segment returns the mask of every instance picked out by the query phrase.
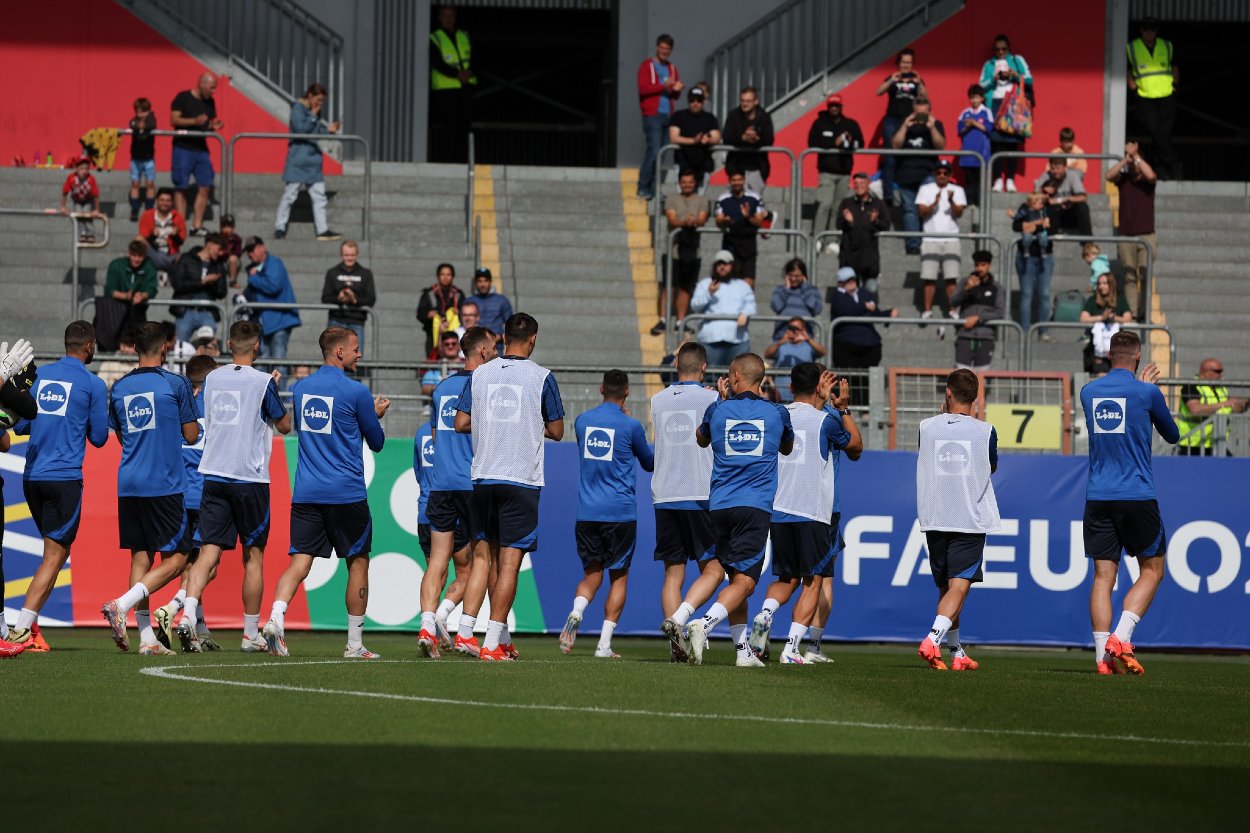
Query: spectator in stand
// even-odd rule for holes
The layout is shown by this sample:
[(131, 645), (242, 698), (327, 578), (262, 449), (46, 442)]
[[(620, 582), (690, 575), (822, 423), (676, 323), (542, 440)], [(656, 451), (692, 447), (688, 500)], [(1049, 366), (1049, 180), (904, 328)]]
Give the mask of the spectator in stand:
[[(111, 388), (113, 383), (124, 376), (136, 367), (137, 358), (100, 361), (96, 375), (100, 378)], [(135, 357), (137, 352), (136, 347), (136, 340), (138, 336), (138, 330), (136, 326), (123, 329), (119, 337), (116, 352), (123, 356)]]
[[(195, 246), (178, 258), (171, 276), (174, 300), (190, 300), (219, 301), (227, 297), (228, 283), (220, 257), (224, 242), (219, 233), (210, 233), (203, 244)], [(214, 308), (193, 306), (175, 306), (170, 309), (175, 318), (177, 340), (188, 343), (192, 334), (203, 325), (216, 326), (221, 314)]]
[(190, 343), (195, 355), (206, 355), (216, 359), (221, 353), (218, 337), (214, 328), (210, 326), (205, 326), (198, 329), (192, 336)]
[[(842, 96), (835, 93), (826, 97), (826, 109), (816, 117), (809, 130), (807, 143), (809, 148), (839, 151), (844, 153), (824, 153), (817, 155), (818, 186), (816, 197), (816, 208), (812, 236), (836, 229), (836, 208), (849, 191), (854, 161), (853, 151), (864, 146), (864, 138), (860, 126), (855, 120), (844, 117)], [(831, 247), (835, 245), (831, 240), (827, 245)]]
[[(438, 352), (431, 360), (452, 365), (452, 372), (455, 373), (455, 366), (462, 364), (464, 359), (460, 346), (460, 337), (456, 332), (448, 330), (441, 334), (439, 343)], [(421, 383), (423, 395), (429, 396), (444, 377), (441, 366), (426, 371), (422, 374)]]
[[(1229, 397), (1227, 387), (1218, 383), (1224, 372), (1223, 361), (1213, 358), (1206, 358), (1201, 363), (1199, 373), (1194, 383), (1186, 384), (1181, 391), (1181, 407), (1177, 421), (1181, 436), (1178, 446), (1178, 454), (1184, 456), (1213, 456), (1213, 445), (1214, 422), (1211, 417), (1218, 413), (1228, 414), (1246, 412), (1248, 403), (1245, 399)], [(1232, 452), (1226, 451), (1228, 457)]]
[[(877, 96), (888, 95), (886, 112), (882, 122), (882, 135), (885, 147), (892, 147), (892, 139), (904, 122), (913, 112), (915, 100), (926, 93), (923, 79), (914, 71), (915, 51), (907, 47), (896, 55), (896, 71), (886, 78), (876, 91)], [(895, 196), (895, 181), (898, 158), (886, 155), (881, 160), (881, 181), (884, 200), (898, 202)]]
[(656, 161), (660, 149), (669, 134), (670, 121), (684, 86), (676, 66), (669, 60), (675, 43), (671, 35), (662, 34), (657, 38), (655, 56), (644, 60), (638, 68), (637, 82), (645, 144), (645, 152), (639, 176), (637, 195), (649, 200), (655, 197), (659, 183), (655, 183)]
[(852, 195), (842, 200), (838, 208), (837, 228), (842, 232), (839, 251), (839, 267), (850, 268), (857, 275), (862, 275), (868, 292), (875, 291), (880, 270), (880, 260), (878, 232), (891, 229), (890, 213), (884, 201), (871, 193), (868, 174), (859, 171), (852, 178)]
[(227, 271), (230, 287), (237, 290), (239, 286), (237, 277), (243, 253), (243, 240), (236, 232), (235, 217), (231, 214), (226, 214), (221, 217), (219, 228), (221, 235), (225, 241), (222, 257)]
[(151, 210), (155, 201), (155, 138), (152, 134), (157, 125), (150, 101), (143, 96), (135, 100), (133, 104), (134, 115), (128, 126), (131, 132), (131, 159), (129, 167), (130, 189), (129, 194), (130, 222), (138, 221), (141, 207)]
[(416, 316), (426, 331), (426, 343), (423, 355), (429, 357), (434, 353), (438, 337), (444, 330), (453, 329), (459, 326), (459, 308), (464, 299), (464, 295), (459, 288), (454, 285), (455, 269), (450, 263), (440, 263), (436, 268), (436, 283), (423, 293), (416, 311)]
[(142, 239), (135, 239), (129, 244), (127, 256), (113, 260), (107, 268), (104, 296), (112, 301), (107, 313), (103, 305), (96, 309), (96, 346), (103, 354), (117, 351), (119, 338), (122, 330), (136, 328), (146, 321), (147, 302), (158, 293), (157, 271), (147, 258), (147, 245)]
[[(1119, 221), (1116, 231), (1116, 236), (1145, 238), (1152, 256), (1156, 254), (1155, 199), (1157, 177), (1154, 170), (1141, 156), (1137, 143), (1128, 141), (1125, 146), (1125, 156), (1108, 171), (1106, 179), (1119, 188)], [(1134, 244), (1124, 243), (1118, 245), (1118, 257), (1124, 269), (1124, 286), (1126, 299), (1139, 318), (1143, 317), (1150, 299), (1146, 297), (1147, 283), (1147, 254), (1143, 248)]]
[(1082, 258), (1091, 268), (1090, 283), (1090, 289), (1091, 293), (1095, 291), (1098, 276), (1104, 272), (1111, 272), (1109, 258), (1101, 253), (1099, 245), (1093, 242), (1082, 243)]
[(752, 291), (755, 283), (758, 229), (765, 225), (770, 216), (759, 193), (748, 188), (746, 174), (740, 170), (733, 170), (729, 175), (729, 189), (718, 198), (715, 209), (715, 224), (723, 230), (722, 247), (733, 255), (734, 277), (743, 278)]
[(474, 275), (474, 294), (470, 297), (477, 305), (479, 312), (479, 325), (487, 329), (495, 335), (498, 352), (502, 356), (503, 346), (503, 336), (507, 320), (513, 315), (513, 308), (508, 298), (494, 289), (492, 272), (486, 268), (478, 268)]
[(430, 35), (429, 68), (431, 89), (430, 102), (429, 159), (433, 162), (463, 164), (467, 162), (467, 139), (471, 128), (474, 93), (479, 81), (472, 69), (472, 51), (469, 33), (457, 27), (456, 9), (450, 5), (441, 5), (437, 12), (437, 23)]
[[(327, 202), (324, 179), (322, 151), (315, 140), (293, 139), (289, 143), (283, 173), (284, 191), (277, 210), (274, 237), (282, 240), (286, 235), (291, 207), (297, 198), (301, 187), (307, 188), (312, 204), (316, 239), (320, 241), (340, 240), (342, 235), (329, 228), (326, 213)], [(327, 96), (327, 89), (321, 83), (312, 83), (303, 95), (292, 104), (289, 119), (290, 133), (325, 135), (339, 133), (341, 126), (339, 122), (325, 123), (319, 118)]]
[[(833, 334), (833, 366), (846, 369), (870, 368), (880, 364), (882, 357), (881, 339), (874, 324), (855, 322), (838, 325)], [(894, 318), (899, 316), (898, 310), (880, 307), (875, 294), (868, 290), (860, 288), (855, 269), (843, 266), (837, 272), (837, 286), (829, 288), (826, 299), (829, 307), (831, 321), (845, 317), (871, 317)], [(852, 404), (859, 406), (866, 405), (868, 400), (868, 384), (866, 375), (854, 375), (850, 380)]]
[[(268, 254), (265, 243), (260, 237), (252, 236), (243, 245), (250, 262), (247, 268), (248, 282), (244, 294), (247, 301), (260, 304), (269, 303), (294, 304), (297, 300), (285, 265), (278, 256)], [(251, 318), (259, 323), (262, 331), (260, 357), (265, 358), (281, 359), (287, 356), (291, 331), (301, 325), (300, 315), (296, 309), (268, 309), (260, 308)], [(273, 368), (286, 375), (286, 367)]]
[(1089, 236), (1093, 234), (1087, 196), (1080, 173), (1067, 167), (1067, 157), (1055, 156), (1050, 158), (1047, 172), (1037, 178), (1034, 191), (1046, 193), (1051, 221), (1050, 228), (1052, 232), (1058, 232), (1065, 228), (1074, 229), (1078, 235)]
[[(802, 316), (795, 316), (787, 322), (783, 322), (778, 332), (774, 334), (774, 342), (764, 350), (764, 358), (772, 362), (774, 367), (779, 369), (792, 368), (801, 363), (815, 361), (825, 356), (826, 352), (824, 347), (812, 339), (805, 321)], [(795, 399), (788, 383), (777, 386), (778, 399), (783, 402), (790, 402)]]
[[(819, 291), (809, 281), (805, 262), (798, 258), (793, 258), (784, 265), (784, 283), (775, 288), (770, 303), (770, 308), (775, 314), (803, 319), (818, 316), (822, 308), (822, 304)], [(773, 333), (774, 341), (784, 336), (788, 322), (778, 322)]]
[(707, 352), (707, 363), (714, 367), (727, 367), (735, 357), (749, 351), (750, 347), (748, 327), (749, 320), (757, 311), (753, 287), (735, 275), (733, 252), (722, 250), (715, 255), (712, 275), (701, 279), (696, 287), (691, 303), (691, 312), (713, 316), (734, 316), (720, 320), (704, 319), (698, 331), (697, 338)]
[(95, 243), (94, 218), (101, 216), (99, 209), (100, 202), (98, 185), (90, 171), (91, 163), (87, 157), (81, 157), (75, 163), (75, 170), (68, 176), (63, 185), (59, 208), (60, 213), (68, 216), (72, 213), (86, 216), (77, 218), (78, 243)]
[(359, 247), (355, 240), (344, 240), (340, 247), (341, 262), (327, 271), (321, 296), (321, 304), (339, 304), (339, 309), (328, 312), (327, 328), (341, 327), (356, 333), (361, 353), (365, 352), (365, 337), (364, 332), (368, 314), (362, 307), (373, 308), (377, 299), (373, 273), (359, 263)]
[[(480, 311), (476, 302), (472, 300), (465, 300), (460, 307), (460, 326), (456, 328), (455, 332), (458, 338), (462, 339), (466, 331), (473, 327), (479, 326), (480, 316)], [(459, 357), (464, 358), (462, 350)]]
[(1164, 176), (1179, 179), (1181, 175), (1180, 163), (1174, 149), (1172, 136), (1175, 117), (1174, 90), (1180, 74), (1175, 62), (1172, 42), (1158, 38), (1159, 20), (1151, 15), (1143, 19), (1139, 27), (1141, 36), (1126, 45), (1129, 67), (1128, 88), (1136, 94), (1131, 100), (1133, 110), (1157, 149), (1157, 157), (1160, 171)]
[[(952, 181), (952, 167), (946, 159), (939, 161), (934, 171), (934, 181), (921, 185), (916, 200), (918, 212), (924, 223), (924, 231), (929, 234), (959, 233), (959, 220), (968, 204), (963, 188)], [(952, 300), (960, 273), (960, 240), (940, 237), (926, 237), (922, 240), (920, 277), (923, 285), (923, 303), (922, 318), (931, 318), (939, 272), (945, 285), (947, 311), (951, 318), (959, 318)], [(945, 338), (945, 327), (938, 327), (938, 338)]]
[(664, 210), (669, 232), (679, 230), (670, 253), (672, 297), (666, 298), (663, 282), (659, 285), (657, 299), (659, 320), (651, 331), (654, 336), (664, 332), (669, 311), (674, 314), (678, 322), (683, 321), (688, 312), (690, 299), (700, 275), (700, 236), (698, 229), (706, 224), (709, 214), (708, 200), (696, 192), (697, 174), (691, 170), (682, 170), (678, 175), (679, 193), (665, 198)]
[(675, 154), (678, 171), (691, 171), (696, 177), (698, 190), (702, 193), (709, 175), (713, 169), (712, 147), (721, 143), (722, 138), (718, 120), (715, 115), (705, 109), (706, 99), (706, 90), (704, 85), (696, 85), (687, 92), (688, 109), (679, 111), (673, 115), (668, 128), (668, 142), (679, 146)]
[[(897, 190), (903, 211), (903, 225), (905, 231), (916, 231), (920, 229), (920, 219), (916, 204), (919, 189), (924, 183), (932, 181), (932, 175), (938, 161), (936, 156), (920, 156), (906, 155), (898, 160), (895, 174)], [(946, 141), (943, 123), (932, 117), (929, 99), (923, 95), (915, 99), (913, 113), (906, 117), (892, 139), (892, 146), (897, 149), (922, 150), (940, 150), (945, 148)], [(908, 254), (920, 254), (920, 238), (906, 238), (905, 245)]]
[(187, 361), (197, 353), (190, 339), (195, 337), (196, 333), (200, 333), (205, 330), (212, 332), (214, 328), (208, 325), (197, 329), (188, 339), (183, 339), (178, 336), (175, 323), (162, 320), (159, 324), (165, 335), (167, 347), (165, 369), (172, 373), (185, 375), (185, 366)]
[[(1045, 232), (1050, 224), (1050, 216), (1039, 209), (1030, 209), (1030, 202), (1037, 203), (1037, 195), (1030, 195), (1030, 201), (1022, 204), (1012, 215), (1012, 230), (1022, 235), (1016, 246), (1016, 270), (1020, 277), (1019, 320), (1026, 333), (1033, 321), (1049, 321), (1051, 316), (1051, 303), (1050, 284), (1053, 267), (1053, 242)], [(1040, 339), (1045, 342), (1051, 341), (1049, 334), (1043, 329)], [(1034, 317), (1033, 309), (1035, 297), (1039, 313)], [(1024, 245), (1026, 234), (1030, 243)]]
[(1089, 342), (1085, 350), (1085, 370), (1090, 373), (1105, 374), (1111, 369), (1109, 354), (1111, 336), (1120, 330), (1122, 324), (1131, 323), (1134, 319), (1127, 299), (1118, 293), (1116, 281), (1108, 268), (1096, 261), (1095, 266), (1097, 274), (1094, 293), (1087, 299), (1080, 314), (1080, 322), (1091, 325)]
[[(992, 57), (984, 63), (979, 83), (991, 103), (991, 110), (995, 124), (1005, 96), (1022, 81), (1029, 104), (1035, 106), (1033, 79), (1027, 63), (1023, 57), (1012, 53), (1009, 38), (1004, 34), (999, 34), (994, 41)], [(1019, 158), (1008, 158), (1000, 161), (991, 173), (994, 180), (992, 191), (1013, 192), (1017, 190), (1014, 180), (1019, 168)], [(1022, 150), (1023, 139), (1014, 135), (1002, 133), (995, 129), (990, 133), (991, 153)]]
[[(1020, 210), (1024, 212), (1020, 218), (1022, 224), (1031, 224), (1032, 231), (1025, 229), (1021, 235), (1019, 243), (1021, 248), (1027, 250), (1032, 246), (1035, 240), (1043, 247), (1047, 246), (1049, 239), (1050, 218), (1047, 209), (1047, 195), (1039, 192), (1027, 195), (1025, 206)], [(1019, 211), (1012, 215), (1013, 221), (1020, 213)]]
[[(175, 204), (179, 213), (186, 217), (186, 190), (194, 178), (196, 187), (191, 230), (191, 235), (206, 236), (207, 230), (202, 226), (210, 192), (214, 182), (214, 170), (206, 139), (202, 135), (175, 135), (172, 143), (171, 176), (175, 189)], [(182, 91), (172, 100), (170, 124), (174, 129), (201, 132), (220, 131), (224, 125), (217, 113), (213, 96), (218, 81), (212, 73), (203, 73), (194, 89)]]
[(989, 322), (1002, 319), (1005, 315), (1003, 294), (991, 271), (992, 255), (989, 251), (980, 250), (973, 253), (973, 270), (960, 284), (951, 300), (961, 324), (957, 329), (955, 341), (955, 367), (977, 371), (988, 370), (991, 364), (996, 340), (996, 332)]
[(756, 149), (773, 145), (775, 135), (771, 117), (759, 104), (758, 92), (754, 86), (748, 86), (741, 90), (739, 98), (740, 106), (728, 113), (722, 132), (724, 142), (739, 149), (728, 153), (725, 163), (726, 172), (740, 171), (745, 174), (747, 187), (762, 197), (770, 171), (770, 162), (767, 153), (754, 151)]
[(1058, 156), (1062, 155), (1067, 158), (1068, 168), (1078, 172), (1083, 176), (1087, 172), (1088, 164), (1087, 159), (1071, 156), (1085, 154), (1085, 150), (1075, 143), (1075, 131), (1070, 127), (1062, 127), (1059, 133), (1059, 145), (1050, 151), (1051, 156)]
[(980, 155), (980, 159), (970, 156), (960, 156), (959, 162), (963, 175), (964, 187), (968, 205), (980, 207), (980, 181), (983, 165), (987, 163), (990, 156), (990, 135), (994, 126), (991, 113), (984, 103), (984, 92), (978, 84), (972, 84), (967, 91), (969, 106), (962, 111), (958, 118), (958, 134), (962, 139), (961, 150), (974, 152)]
[(158, 191), (154, 208), (146, 210), (139, 220), (138, 235), (148, 242), (148, 257), (158, 271), (169, 273), (173, 271), (181, 245), (187, 238), (187, 228), (182, 214), (174, 208), (174, 194), (172, 189), (163, 188)]

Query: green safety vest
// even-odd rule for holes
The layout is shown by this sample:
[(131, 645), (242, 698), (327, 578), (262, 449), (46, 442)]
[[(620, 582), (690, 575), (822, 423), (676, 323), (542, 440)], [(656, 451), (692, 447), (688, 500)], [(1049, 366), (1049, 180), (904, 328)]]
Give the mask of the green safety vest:
[[(1191, 414), (1186, 401), (1182, 400), (1179, 417), (1177, 421), (1181, 436), (1179, 445), (1187, 447), (1199, 447), (1212, 448), (1213, 423), (1209, 417), (1197, 417)], [(1213, 404), (1227, 400), (1228, 392), (1226, 387), (1214, 387), (1207, 385), (1196, 385), (1202, 404)], [(1232, 408), (1228, 406), (1219, 409), (1216, 413), (1232, 413)], [(1201, 431), (1196, 430), (1201, 424)]]
[(1173, 48), (1171, 43), (1161, 38), (1156, 39), (1153, 55), (1139, 37), (1128, 44), (1127, 49), (1129, 67), (1137, 87), (1137, 92), (1142, 98), (1153, 99), (1168, 97), (1173, 94), (1173, 65), (1172, 60)]
[[(440, 51), (445, 63), (468, 70), (470, 66), (471, 49), (468, 34), (462, 30), (455, 31), (455, 44), (441, 27), (430, 34), (430, 38), (435, 47)], [(456, 75), (446, 75), (431, 67), (431, 89), (435, 91), (459, 89), (463, 86)], [(468, 82), (471, 86), (477, 84), (476, 75), (471, 75)]]

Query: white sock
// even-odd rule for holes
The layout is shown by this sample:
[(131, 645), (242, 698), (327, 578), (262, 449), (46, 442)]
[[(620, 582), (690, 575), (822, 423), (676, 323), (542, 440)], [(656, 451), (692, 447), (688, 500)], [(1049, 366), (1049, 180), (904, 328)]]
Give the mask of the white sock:
[(1102, 663), (1107, 661), (1105, 646), (1111, 633), (1095, 631), (1093, 635), (1095, 646), (1095, 657), (1096, 663)]
[(150, 610), (141, 610), (135, 609), (134, 613), (137, 625), (140, 632), (140, 636), (141, 644), (151, 644), (157, 642), (155, 634), (151, 627), (151, 617)]
[[(738, 637), (742, 641), (735, 641), (736, 654), (738, 658), (746, 658), (754, 655), (749, 644), (743, 636)], [(745, 635), (745, 626), (743, 626), (744, 630)]]
[(686, 625), (694, 612), (694, 607), (683, 601), (679, 607), (674, 613), (671, 618), (679, 625)]
[(945, 640), (947, 647), (951, 650), (952, 656), (957, 657), (967, 656), (962, 648), (958, 627), (953, 627), (947, 631)]
[(180, 588), (171, 601), (175, 614), (184, 608), (187, 595), (185, 588)]
[(435, 619), (445, 621), (454, 609), (457, 604), (445, 598), (439, 605), (435, 614)]
[(576, 596), (573, 602), (572, 612), (578, 616), (582, 616), (590, 600), (588, 598), (581, 596)]
[(183, 614), (181, 620), (182, 623), (194, 623), (197, 617), (199, 600), (193, 597), (186, 597), (183, 609)]
[[(22, 608), (17, 619), (15, 626), (17, 630), (29, 629), (33, 626), (37, 618), (38, 613), (27, 608)], [(0, 623), (3, 623), (3, 616), (0, 616)], [(7, 624), (4, 626), (7, 632)]]
[(117, 603), (120, 610), (123, 614), (128, 611), (134, 608), (139, 602), (148, 597), (149, 593), (146, 587), (141, 583), (136, 583), (131, 589), (117, 599)]
[(491, 620), (489, 619), (484, 640), (481, 650), (488, 651), (492, 651), (498, 649), (502, 632), (504, 628), (504, 623)]
[(434, 625), (435, 615), (433, 612), (423, 611), (421, 614), (421, 619), (420, 630), (433, 634), (435, 630), (435, 623)]
[(611, 644), (611, 638), (617, 624), (615, 621), (604, 620), (601, 633), (597, 648), (604, 650), (610, 650)]
[(270, 618), (273, 621), (280, 631), (284, 631), (284, 617), (288, 606), (286, 602), (279, 601), (275, 600), (272, 606)]
[(728, 610), (720, 603), (716, 601), (709, 609), (703, 620), (707, 631), (710, 633), (716, 625), (728, 617)]
[(0, 607), (0, 640), (7, 640), (10, 632), (8, 624), (3, 615), (2, 607)]
[(825, 627), (811, 626), (808, 631), (808, 643), (811, 648), (816, 651), (820, 651)]
[(362, 615), (358, 616), (348, 615), (347, 644), (349, 648), (358, 648), (362, 646), (362, 641), (364, 622), (365, 617)]
[(943, 639), (950, 628), (953, 622), (947, 617), (939, 615), (936, 616), (930, 633), (927, 638), (940, 648)]
[(245, 614), (243, 618), (244, 622), (243, 637), (249, 639), (255, 638), (259, 632), (259, 613), (255, 614)]
[(500, 644), (505, 645), (512, 645), (512, 638), (509, 627), (505, 621), (502, 627), (500, 638)]
[(1114, 632), (1117, 638), (1122, 642), (1131, 643), (1135, 628), (1140, 621), (1140, 617), (1128, 610), (1124, 610)]
[(198, 604), (196, 611), (195, 626), (198, 635), (203, 636), (209, 634), (209, 630), (206, 624), (204, 609), (203, 604)]
[(748, 628), (748, 624), (731, 624), (730, 629), (731, 639), (735, 645), (743, 641)]
[(770, 620), (775, 613), (779, 608), (780, 603), (777, 599), (767, 598), (763, 604), (762, 612), (766, 614)]
[(469, 639), (473, 638), (473, 633), (477, 617), (462, 613), (459, 621), (458, 636), (463, 639)]
[(803, 639), (808, 629), (807, 626), (797, 623), (792, 623), (790, 627), (787, 645), (785, 650), (791, 653), (798, 653)]

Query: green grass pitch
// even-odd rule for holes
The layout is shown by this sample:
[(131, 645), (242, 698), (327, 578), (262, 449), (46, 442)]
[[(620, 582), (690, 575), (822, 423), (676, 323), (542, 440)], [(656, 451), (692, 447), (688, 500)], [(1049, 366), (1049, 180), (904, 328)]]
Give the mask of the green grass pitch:
[[(907, 646), (829, 646), (836, 663), (802, 668), (736, 669), (727, 642), (714, 640), (703, 667), (671, 666), (659, 640), (617, 639), (620, 661), (594, 659), (594, 636), (584, 636), (571, 657), (559, 654), (555, 637), (518, 639), (522, 662), (498, 665), (460, 659), (419, 660), (411, 635), (366, 634), (367, 645), (385, 656), (385, 662), (342, 662), (342, 633), (290, 634), (291, 660), (228, 652), (152, 659), (117, 652), (105, 630), (47, 631), (54, 652), (0, 662), (0, 678), (7, 707), (0, 743), (9, 777), (2, 814), (5, 829), (86, 829), (379, 830), (384, 825), (457, 831), (752, 830), (1241, 830), (1250, 754), (1250, 658), (1142, 654), (1146, 677), (1097, 678), (1088, 652), (971, 649), (982, 670), (962, 674), (930, 672)], [(238, 632), (216, 634), (230, 650), (238, 645)]]

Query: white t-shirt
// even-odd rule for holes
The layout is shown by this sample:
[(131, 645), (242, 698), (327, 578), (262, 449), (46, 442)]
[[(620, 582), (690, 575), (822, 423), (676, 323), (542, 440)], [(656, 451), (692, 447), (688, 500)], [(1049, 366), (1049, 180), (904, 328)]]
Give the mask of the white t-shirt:
[[(934, 233), (956, 233), (960, 231), (958, 223), (952, 212), (952, 205), (967, 206), (967, 201), (964, 188), (951, 182), (943, 188), (941, 200), (938, 206), (923, 223), (923, 231)], [(930, 182), (922, 185), (917, 193), (916, 204), (928, 206), (938, 197), (938, 187), (936, 183)], [(951, 242), (951, 238), (924, 238), (924, 243)]]

